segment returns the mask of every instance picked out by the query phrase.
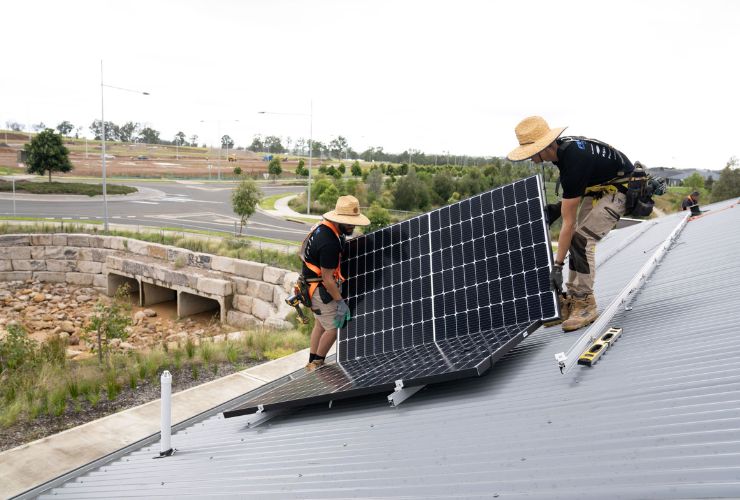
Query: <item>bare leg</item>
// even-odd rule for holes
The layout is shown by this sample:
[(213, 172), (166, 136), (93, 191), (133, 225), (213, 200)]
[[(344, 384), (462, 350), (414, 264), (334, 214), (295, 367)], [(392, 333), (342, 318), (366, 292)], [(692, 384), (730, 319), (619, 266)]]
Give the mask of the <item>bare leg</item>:
[(325, 330), (318, 320), (316, 320), (314, 327), (311, 333), (310, 340), (310, 352), (318, 355), (318, 351), (321, 337)]
[[(334, 343), (336, 339), (337, 333), (337, 329), (332, 329), (324, 331), (320, 338), (317, 351), (313, 351), (320, 356), (325, 357), (328, 352)], [(313, 333), (312, 335), (312, 342), (313, 340)]]

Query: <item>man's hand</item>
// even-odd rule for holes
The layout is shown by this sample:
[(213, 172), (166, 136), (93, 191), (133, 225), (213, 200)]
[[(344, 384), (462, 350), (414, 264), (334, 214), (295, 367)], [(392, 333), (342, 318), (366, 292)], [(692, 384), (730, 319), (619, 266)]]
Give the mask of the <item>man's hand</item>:
[(554, 290), (561, 294), (562, 292), (563, 277), (562, 272), (562, 266), (555, 264), (550, 274), (550, 283)]
[(350, 311), (348, 306), (345, 300), (338, 300), (337, 303), (337, 310), (333, 324), (338, 328), (342, 328), (346, 322), (350, 320)]

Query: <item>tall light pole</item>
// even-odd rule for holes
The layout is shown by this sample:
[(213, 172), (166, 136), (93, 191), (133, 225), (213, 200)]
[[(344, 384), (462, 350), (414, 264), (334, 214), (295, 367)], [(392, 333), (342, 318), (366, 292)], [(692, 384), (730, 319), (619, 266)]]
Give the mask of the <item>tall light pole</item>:
[(304, 113), (285, 113), (265, 111), (258, 111), (258, 114), (270, 114), (281, 115), (302, 116), (308, 116), (310, 121), (309, 151), (308, 181), (307, 198), (307, 214), (310, 215), (311, 211), (311, 189), (312, 167), (312, 124), (313, 110), (312, 99), (310, 102), (310, 113), (307, 115)]
[(102, 188), (104, 204), (104, 230), (107, 234), (109, 228), (108, 221), (107, 189), (106, 178), (106, 135), (104, 113), (104, 87), (145, 95), (150, 95), (149, 92), (135, 90), (108, 85), (104, 84), (103, 73), (103, 62), (101, 59), (101, 102), (102, 152)]

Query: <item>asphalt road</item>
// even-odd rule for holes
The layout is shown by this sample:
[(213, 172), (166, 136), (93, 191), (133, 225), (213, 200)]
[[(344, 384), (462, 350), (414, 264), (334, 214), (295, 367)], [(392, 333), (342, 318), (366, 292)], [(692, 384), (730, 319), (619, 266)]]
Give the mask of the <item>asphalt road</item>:
[[(226, 231), (238, 230), (239, 218), (232, 211), (230, 197), (235, 183), (202, 183), (195, 181), (164, 181), (160, 182), (126, 182), (127, 185), (156, 191), (152, 196), (133, 200), (118, 196), (108, 196), (108, 209), (109, 223), (174, 228)], [(78, 220), (103, 219), (103, 197), (84, 198), (59, 196), (49, 197), (17, 193), (14, 212), (16, 216)], [(310, 226), (303, 223), (288, 221), (259, 211), (250, 218), (246, 227), (246, 235), (293, 241), (302, 241)], [(299, 186), (260, 186), (265, 196), (283, 193), (300, 192), (303, 188)], [(0, 215), (13, 215), (13, 203), (10, 193), (4, 193), (0, 201)]]

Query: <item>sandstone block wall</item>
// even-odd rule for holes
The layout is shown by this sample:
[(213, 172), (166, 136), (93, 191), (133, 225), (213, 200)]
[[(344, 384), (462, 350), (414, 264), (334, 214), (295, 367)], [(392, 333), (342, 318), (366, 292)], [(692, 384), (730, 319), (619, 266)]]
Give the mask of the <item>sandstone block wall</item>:
[(290, 292), (298, 274), (258, 263), (201, 253), (164, 245), (115, 236), (76, 234), (20, 234), (16, 235), (0, 235), (0, 281), (18, 281), (35, 280), (45, 282), (62, 282), (93, 287), (104, 293), (108, 293), (108, 274), (113, 273), (147, 283), (217, 300), (221, 306), (221, 320), (238, 327), (252, 327), (262, 325), (274, 328), (288, 328), (293, 326), (285, 320), (292, 310), (284, 301)]

